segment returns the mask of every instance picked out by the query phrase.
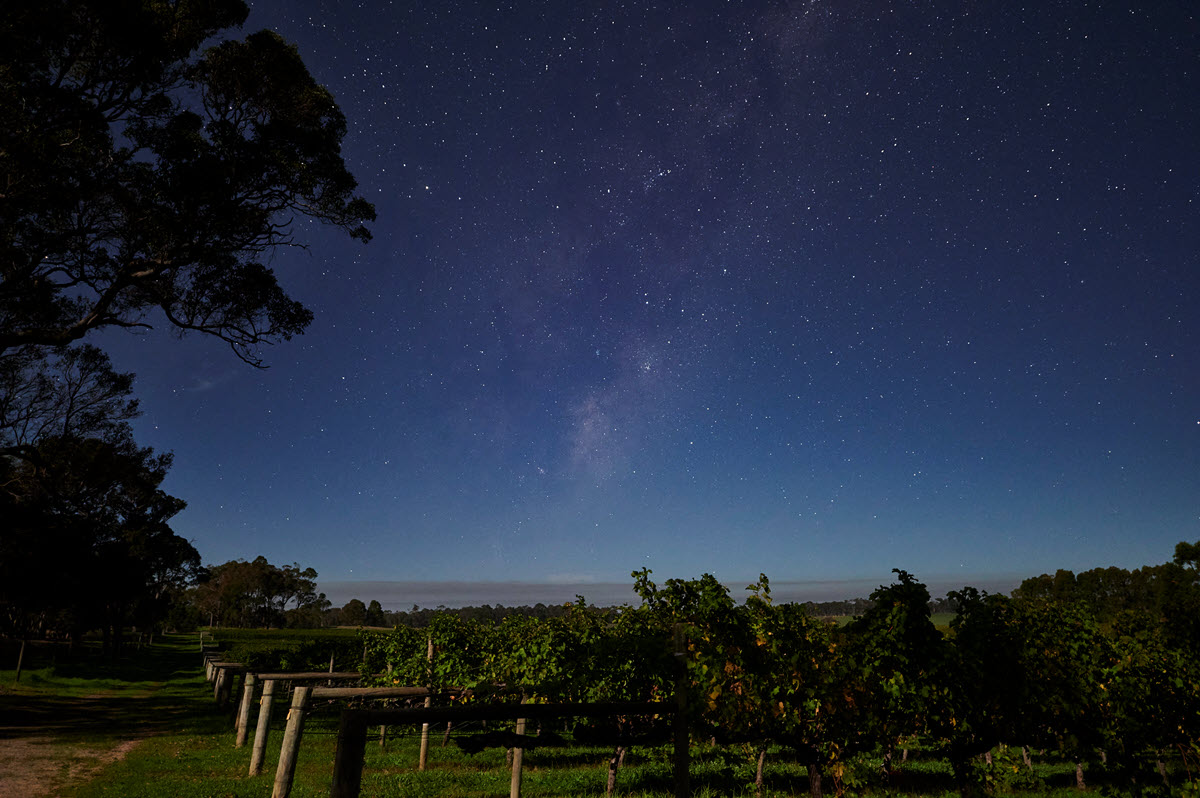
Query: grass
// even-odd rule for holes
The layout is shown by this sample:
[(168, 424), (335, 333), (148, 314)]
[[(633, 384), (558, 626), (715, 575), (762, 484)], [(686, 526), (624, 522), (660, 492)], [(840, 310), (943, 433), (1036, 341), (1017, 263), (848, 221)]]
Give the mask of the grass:
[(98, 646), (85, 646), (79, 657), (64, 659), (64, 651), (46, 645), (25, 653), (31, 667), (23, 671), (20, 683), (16, 683), (14, 669), (0, 670), (0, 735), (7, 736), (30, 730), (52, 734), (57, 739), (73, 742), (120, 740), (184, 728), (200, 730), (207, 724), (214, 729), (210, 697), (201, 667), (198, 647), (190, 636), (134, 651), (115, 663), (100, 656)]

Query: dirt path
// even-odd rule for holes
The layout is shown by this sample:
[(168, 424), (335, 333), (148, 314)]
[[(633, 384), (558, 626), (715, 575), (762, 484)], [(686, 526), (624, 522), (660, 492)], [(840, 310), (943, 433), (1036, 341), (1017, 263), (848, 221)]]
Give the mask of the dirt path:
[[(57, 667), (66, 687), (57, 693), (52, 686), (30, 689), (0, 685), (0, 798), (49, 798), (60, 795), (65, 788), (85, 783), (108, 765), (121, 760), (146, 738), (174, 730), (181, 722), (212, 706), (208, 691), (197, 686), (179, 690), (180, 679), (202, 680), (195, 654), (175, 646), (156, 646), (113, 666), (94, 659)], [(80, 678), (95, 679), (95, 692), (79, 695)]]
[(47, 736), (0, 738), (0, 795), (9, 798), (52, 798), (59, 795), (65, 787), (86, 782), (105, 765), (122, 759), (140, 740), (127, 740), (111, 745), (74, 743)]

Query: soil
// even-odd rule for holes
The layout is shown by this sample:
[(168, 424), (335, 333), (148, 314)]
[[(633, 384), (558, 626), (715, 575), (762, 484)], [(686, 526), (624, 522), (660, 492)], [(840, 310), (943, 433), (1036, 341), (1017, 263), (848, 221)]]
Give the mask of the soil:
[(51, 798), (60, 794), (63, 788), (85, 782), (107, 764), (121, 760), (140, 740), (126, 740), (110, 746), (102, 745), (64, 742), (60, 739), (44, 735), (0, 738), (0, 795), (10, 798)]

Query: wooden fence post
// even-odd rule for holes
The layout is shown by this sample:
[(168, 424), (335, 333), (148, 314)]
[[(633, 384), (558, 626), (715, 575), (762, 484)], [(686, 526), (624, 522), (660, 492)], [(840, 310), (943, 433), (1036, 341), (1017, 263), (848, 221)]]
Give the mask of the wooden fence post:
[[(523, 748), (514, 746), (512, 753), (512, 769), (510, 785), (510, 798), (520, 798), (522, 778), (523, 754)], [(524, 735), (526, 726), (526, 718), (517, 718), (516, 723), (515, 734), (519, 736)], [(521, 703), (525, 704), (525, 698), (522, 696)]]
[(242, 747), (246, 744), (248, 732), (250, 710), (258, 678), (252, 673), (247, 673), (244, 678), (243, 693), (237, 717), (237, 729), (235, 747)]
[(690, 795), (689, 772), (689, 740), (687, 691), (688, 683), (686, 653), (686, 645), (683, 624), (674, 624), (674, 656), (676, 660), (676, 710), (674, 720), (674, 793), (676, 798), (685, 798)]
[(259, 776), (262, 772), (266, 744), (270, 726), (270, 718), (272, 710), (273, 696), (276, 680), (268, 679), (263, 682), (262, 693), (249, 771), (249, 776)]
[[(385, 746), (388, 725), (384, 724), (380, 726), (380, 734), (379, 745), (382, 750)], [(394, 669), (393, 663), (389, 662), (387, 671), (389, 682), (391, 682), (391, 679)]]
[[(426, 768), (429, 743), (429, 732), (430, 724), (427, 722), (422, 724), (421, 736), (419, 754), (418, 770), (423, 772)], [(432, 679), (432, 664), (434, 649), (432, 636), (427, 637), (427, 662), (430, 663), (430, 675)], [(432, 705), (432, 695), (427, 695), (424, 704), (425, 708), (430, 708)], [(427, 685), (432, 692), (432, 684)]]
[(290, 707), (273, 789), (272, 798), (288, 798), (294, 777), (295, 766), (302, 737), (304, 720), (311, 688), (306, 686), (297, 686)]
[(223, 706), (222, 699), (224, 692), (225, 681), (228, 673), (226, 668), (218, 666), (214, 664), (213, 697), (219, 706)]
[(338, 734), (330, 798), (359, 798), (367, 737), (367, 723), (350, 710), (343, 710), (341, 717)]
[[(232, 701), (232, 695), (235, 694), (235, 686), (240, 677), (244, 685), (244, 675), (236, 670), (232, 670), (229, 675), (226, 682), (224, 692), (221, 699), (221, 704), (222, 708), (228, 708)], [(238, 711), (235, 711), (233, 720), (236, 728)]]

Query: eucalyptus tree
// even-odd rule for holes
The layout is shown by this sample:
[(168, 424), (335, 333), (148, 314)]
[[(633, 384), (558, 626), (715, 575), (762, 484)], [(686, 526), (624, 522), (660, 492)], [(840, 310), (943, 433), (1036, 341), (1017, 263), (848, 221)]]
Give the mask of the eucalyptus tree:
[(347, 124), (331, 94), (311, 77), (296, 49), (270, 30), (237, 39), (221, 37), (244, 22), (249, 10), (242, 0), (106, 2), (87, 0), (17, 0), (0, 6), (0, 301), (0, 353), (27, 346), (63, 346), (103, 327), (149, 327), (157, 316), (180, 331), (207, 333), (226, 341), (243, 361), (260, 364), (259, 346), (303, 332), (312, 314), (284, 292), (265, 260), (276, 247), (294, 244), (294, 220), (304, 216), (328, 223), (365, 242), (370, 236), (364, 224), (374, 218), (374, 208), (361, 197), (340, 153)]

